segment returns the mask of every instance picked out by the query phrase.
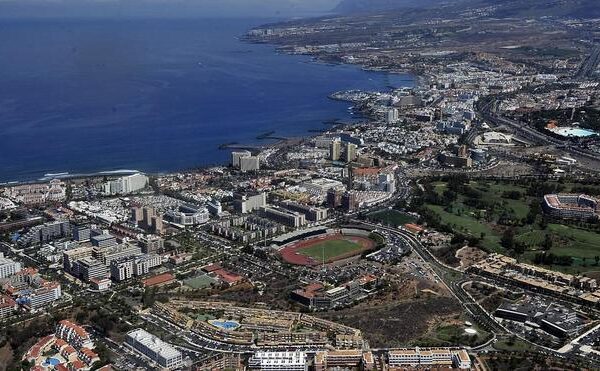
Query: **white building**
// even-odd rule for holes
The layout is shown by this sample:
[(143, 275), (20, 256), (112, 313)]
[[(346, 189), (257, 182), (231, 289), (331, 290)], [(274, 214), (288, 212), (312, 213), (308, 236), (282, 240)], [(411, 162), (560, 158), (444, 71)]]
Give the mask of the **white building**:
[(248, 195), (244, 195), (238, 194), (234, 195), (235, 198), (234, 203), (234, 207), (237, 212), (244, 213), (248, 213), (261, 208), (266, 205), (266, 193), (263, 192), (252, 196)]
[(162, 367), (169, 369), (173, 369), (182, 365), (182, 354), (176, 349), (174, 347), (155, 336), (142, 329), (131, 330), (127, 335), (125, 342), (137, 351), (155, 362)]
[(211, 215), (218, 216), (222, 214), (223, 212), (222, 206), (220, 201), (216, 199), (212, 199), (206, 203), (206, 206), (209, 211)]
[(396, 123), (399, 119), (399, 112), (397, 108), (392, 108), (388, 110), (387, 114), (386, 121), (388, 124), (392, 124)]
[(248, 363), (250, 369), (256, 369), (268, 371), (275, 371), (279, 370), (284, 371), (304, 371), (308, 370), (306, 353), (298, 351), (294, 352), (280, 352), (258, 351), (249, 359)]
[(467, 353), (464, 349), (456, 348), (422, 348), (417, 347), (413, 348), (406, 348), (391, 350), (388, 353), (390, 367), (404, 367), (408, 366), (412, 367), (437, 365), (450, 367), (451, 366), (457, 367), (463, 369), (470, 369), (471, 365), (470, 359)]
[(151, 255), (144, 255), (137, 257), (126, 258), (114, 261), (111, 262), (111, 277), (115, 280), (120, 282), (129, 279), (133, 276), (138, 276), (146, 274), (153, 268), (158, 266), (162, 263), (160, 255), (153, 254)]
[(133, 260), (129, 260), (117, 261), (112, 261), (110, 266), (111, 276), (114, 280), (120, 282), (129, 279), (133, 276)]
[(232, 167), (237, 168), (244, 172), (249, 171), (254, 171), (259, 170), (259, 158), (256, 156), (252, 156), (251, 152), (247, 151), (236, 151), (232, 153)]
[(249, 157), (252, 155), (250, 151), (245, 150), (243, 151), (234, 151), (231, 153), (232, 159), (231, 163), (232, 167), (239, 167), (240, 159), (244, 157)]
[(104, 183), (103, 188), (103, 193), (106, 195), (128, 194), (133, 193), (139, 191), (143, 189), (147, 186), (149, 181), (147, 176), (138, 173), (132, 175), (126, 176)]
[(160, 256), (155, 254), (150, 255), (145, 255), (135, 258), (133, 265), (133, 275), (138, 276), (143, 275), (148, 273), (150, 269), (161, 265), (162, 261)]
[(180, 206), (177, 210), (170, 210), (166, 212), (165, 217), (174, 223), (182, 225), (187, 226), (202, 224), (207, 223), (210, 219), (210, 215), (209, 211), (205, 208), (200, 208), (196, 206), (189, 204), (185, 204)]
[(260, 213), (262, 217), (266, 218), (291, 227), (297, 228), (302, 226), (306, 224), (306, 220), (305, 215), (295, 211), (290, 211), (285, 209), (270, 207), (260, 207)]
[(20, 271), (21, 269), (21, 264), (10, 259), (4, 257), (3, 253), (0, 253), (0, 278), (5, 278), (10, 276)]
[(78, 348), (85, 347), (90, 349), (94, 348), (94, 344), (88, 332), (82, 327), (74, 323), (67, 320), (61, 320), (57, 325), (55, 331), (56, 336), (66, 341), (73, 346)]
[(259, 159), (257, 156), (247, 156), (249, 157), (244, 157), (240, 158), (239, 163), (239, 167), (242, 172), (252, 171), (256, 171), (259, 170), (260, 166)]

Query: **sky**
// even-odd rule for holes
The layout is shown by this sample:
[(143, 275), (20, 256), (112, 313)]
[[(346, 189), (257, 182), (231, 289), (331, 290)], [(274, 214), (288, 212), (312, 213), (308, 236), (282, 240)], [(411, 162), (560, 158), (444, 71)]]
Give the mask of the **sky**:
[(0, 0), (0, 18), (39, 17), (76, 17), (80, 16), (93, 17), (245, 17), (285, 17), (306, 16), (323, 14), (334, 8), (340, 0)]

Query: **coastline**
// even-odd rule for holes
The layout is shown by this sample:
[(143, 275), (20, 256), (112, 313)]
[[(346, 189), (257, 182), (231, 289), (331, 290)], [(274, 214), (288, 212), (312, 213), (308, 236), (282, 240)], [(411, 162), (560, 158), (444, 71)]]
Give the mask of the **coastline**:
[[(79, 170), (75, 167), (68, 166), (53, 168), (49, 166), (45, 173), (35, 174), (35, 170), (31, 170), (31, 175), (9, 176), (0, 182), (0, 186), (41, 182), (47, 181), (52, 178), (48, 173), (55, 173), (57, 178), (69, 178), (67, 179), (101, 176), (118, 174), (122, 169), (133, 168), (138, 170), (129, 170), (129, 173), (142, 172), (151, 175), (187, 171), (221, 165), (226, 166), (227, 160), (209, 161), (193, 164), (161, 169), (152, 169), (132, 163), (131, 168), (122, 160), (124, 167), (117, 166), (113, 168), (102, 166), (103, 170), (87, 169), (87, 166), (82, 166), (85, 170)], [(282, 145), (288, 137), (305, 139), (313, 137), (330, 128), (323, 125), (313, 127), (307, 127), (303, 133), (295, 134), (290, 136), (275, 130), (268, 130), (270, 135), (264, 136), (260, 134), (263, 128), (256, 128), (254, 139), (259, 141), (266, 140), (276, 142), (264, 143), (256, 143), (251, 140), (247, 142), (241, 141), (233, 141), (215, 145), (211, 152), (216, 153), (226, 150), (236, 149), (241, 147), (257, 149), (264, 149)], [(329, 68), (340, 66), (348, 66), (362, 73), (374, 73), (388, 75), (402, 73), (396, 72), (364, 69), (357, 65), (345, 63), (325, 63), (311, 55), (302, 55), (306, 59), (299, 62), (303, 63), (319, 65)], [(274, 45), (267, 43), (261, 44), (267, 44), (274, 54), (285, 54)], [(240, 42), (244, 44), (260, 44), (241, 37)], [(416, 84), (417, 80), (415, 76), (410, 73), (410, 78), (405, 80)], [(336, 119), (334, 124), (347, 124), (345, 118)], [(353, 108), (355, 104), (348, 104), (345, 108)], [(337, 90), (333, 87), (329, 94), (333, 94)], [(147, 161), (142, 162), (152, 163), (149, 156)], [(359, 117), (359, 113), (355, 112), (355, 117)], [(319, 125), (326, 122), (315, 122)], [(320, 98), (328, 98), (326, 95)], [(225, 156), (219, 155), (217, 156), (222, 158)]]

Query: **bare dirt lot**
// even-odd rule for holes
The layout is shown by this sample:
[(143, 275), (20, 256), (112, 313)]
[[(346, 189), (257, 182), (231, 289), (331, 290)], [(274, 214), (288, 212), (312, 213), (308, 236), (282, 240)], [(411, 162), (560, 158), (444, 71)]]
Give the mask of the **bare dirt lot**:
[(442, 317), (458, 314), (461, 306), (454, 300), (446, 297), (430, 297), (423, 299), (394, 303), (376, 307), (362, 306), (321, 314), (319, 316), (360, 329), (372, 347), (379, 347), (384, 346), (391, 347), (404, 345), (426, 334), (432, 323), (436, 322)]

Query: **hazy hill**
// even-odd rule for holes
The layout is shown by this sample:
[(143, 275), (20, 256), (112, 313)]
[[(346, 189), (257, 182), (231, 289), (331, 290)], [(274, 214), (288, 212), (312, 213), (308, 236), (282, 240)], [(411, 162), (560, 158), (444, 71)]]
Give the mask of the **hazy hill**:
[(548, 16), (594, 18), (600, 17), (600, 0), (342, 0), (334, 10), (338, 13), (365, 13), (407, 9), (416, 9), (435, 8), (443, 4), (445, 5), (452, 4), (452, 10), (458, 11), (471, 8), (494, 6), (493, 16), (500, 17), (529, 17)]

